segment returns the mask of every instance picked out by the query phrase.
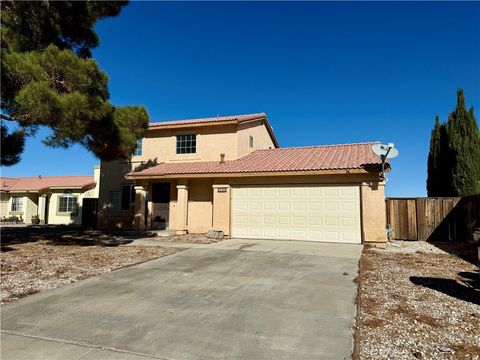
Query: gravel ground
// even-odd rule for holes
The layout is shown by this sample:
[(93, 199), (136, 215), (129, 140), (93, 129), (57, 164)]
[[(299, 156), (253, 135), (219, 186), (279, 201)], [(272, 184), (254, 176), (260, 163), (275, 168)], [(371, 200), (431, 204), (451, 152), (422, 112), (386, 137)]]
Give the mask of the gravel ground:
[(171, 254), (181, 250), (176, 248), (120, 246), (114, 247), (107, 247), (98, 245), (92, 242), (83, 242), (79, 244), (74, 241), (66, 240), (40, 240), (23, 243), (18, 240), (10, 244), (5, 244), (2, 238), (2, 248), (0, 260), (1, 270), (0, 303), (7, 303), (26, 296), (58, 287), (125, 266), (146, 261)]
[(160, 241), (173, 242), (177, 242), (192, 243), (207, 244), (214, 243), (224, 240), (222, 239), (216, 239), (208, 238), (203, 234), (186, 234), (184, 235), (173, 235), (165, 237), (157, 237), (153, 238), (156, 239)]
[(365, 247), (360, 263), (360, 270), (357, 280), (359, 284), (357, 324), (355, 338), (354, 359), (480, 359), (480, 293), (477, 268), (473, 256), (476, 246), (467, 244), (440, 244), (436, 246), (423, 242), (407, 242), (395, 241), (383, 249)]

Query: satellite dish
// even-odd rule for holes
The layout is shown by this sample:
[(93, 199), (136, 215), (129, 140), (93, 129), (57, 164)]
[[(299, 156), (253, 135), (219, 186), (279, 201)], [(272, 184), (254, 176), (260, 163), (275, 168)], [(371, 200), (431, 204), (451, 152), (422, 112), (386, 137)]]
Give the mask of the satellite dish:
[(395, 148), (393, 143), (389, 143), (386, 145), (377, 143), (372, 145), (372, 149), (373, 153), (380, 157), (382, 162), (381, 165), (381, 179), (386, 180), (385, 173), (385, 162), (387, 159), (391, 159), (397, 157), (399, 154), (398, 150)]
[(376, 144), (372, 145), (372, 151), (378, 156), (383, 159), (391, 159), (397, 157), (399, 153), (397, 149), (395, 147), (394, 149), (394, 144), (390, 143), (388, 145), (380, 144)]

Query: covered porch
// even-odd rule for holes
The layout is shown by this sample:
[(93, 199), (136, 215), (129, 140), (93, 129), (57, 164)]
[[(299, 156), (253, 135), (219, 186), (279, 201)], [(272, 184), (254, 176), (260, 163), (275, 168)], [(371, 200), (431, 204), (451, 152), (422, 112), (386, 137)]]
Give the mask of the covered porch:
[(230, 185), (221, 183), (212, 178), (159, 178), (144, 180), (135, 180), (134, 228), (138, 230), (155, 229), (161, 230), (165, 229), (174, 230), (177, 234), (196, 233), (202, 233), (211, 230), (223, 231), (225, 235), (229, 235), (229, 221), (230, 205)]

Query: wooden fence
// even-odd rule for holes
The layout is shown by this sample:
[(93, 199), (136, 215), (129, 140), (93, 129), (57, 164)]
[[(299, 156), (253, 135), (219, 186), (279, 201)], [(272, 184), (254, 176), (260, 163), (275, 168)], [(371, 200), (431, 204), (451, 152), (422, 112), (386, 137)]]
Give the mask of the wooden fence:
[(475, 228), (480, 226), (480, 195), (468, 196), (470, 197), (434, 198), (386, 198), (387, 223), (393, 228), (393, 239), (406, 240), (435, 241), (465, 241), (471, 239)]

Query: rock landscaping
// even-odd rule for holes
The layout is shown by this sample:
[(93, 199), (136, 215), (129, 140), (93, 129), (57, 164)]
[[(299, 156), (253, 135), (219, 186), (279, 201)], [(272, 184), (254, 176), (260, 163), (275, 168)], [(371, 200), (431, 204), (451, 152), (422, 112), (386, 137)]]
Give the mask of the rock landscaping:
[(8, 303), (26, 296), (65, 285), (125, 266), (143, 262), (181, 251), (182, 249), (147, 246), (117, 246), (125, 242), (131, 242), (119, 236), (113, 236), (96, 232), (84, 232), (80, 230), (66, 227), (27, 227), (20, 229), (2, 229), (2, 235), (0, 261), (1, 269), (0, 303)]
[(359, 286), (357, 321), (353, 359), (480, 359), (480, 292), (476, 259), (476, 245), (467, 243), (459, 244), (447, 243), (431, 244), (424, 242), (406, 242), (396, 241), (388, 244), (386, 249), (365, 247), (360, 263), (359, 275), (357, 281)]

